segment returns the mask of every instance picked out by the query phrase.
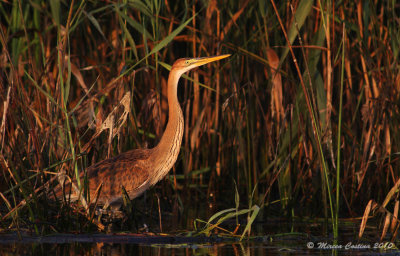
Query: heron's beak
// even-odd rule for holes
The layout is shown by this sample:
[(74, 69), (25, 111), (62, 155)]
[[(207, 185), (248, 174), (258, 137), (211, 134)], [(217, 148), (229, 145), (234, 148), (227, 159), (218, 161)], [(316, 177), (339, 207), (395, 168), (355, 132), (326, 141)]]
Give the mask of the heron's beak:
[(232, 55), (230, 54), (224, 54), (226, 55), (221, 55), (209, 57), (205, 57), (194, 59), (193, 60), (193, 65), (197, 67), (208, 63), (220, 60), (228, 57)]

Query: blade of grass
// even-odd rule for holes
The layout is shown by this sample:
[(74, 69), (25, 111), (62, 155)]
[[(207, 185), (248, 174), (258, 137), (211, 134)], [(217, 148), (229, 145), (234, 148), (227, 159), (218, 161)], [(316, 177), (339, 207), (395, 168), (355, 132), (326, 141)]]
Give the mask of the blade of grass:
[(346, 36), (345, 23), (343, 23), (343, 27), (342, 50), (342, 61), (341, 65), (342, 65), (341, 73), (340, 90), (339, 95), (340, 99), (339, 106), (338, 128), (337, 137), (338, 137), (337, 144), (337, 161), (336, 165), (337, 169), (336, 170), (336, 196), (335, 219), (335, 223), (336, 223), (334, 231), (334, 239), (338, 239), (338, 227), (339, 221), (338, 223), (339, 215), (339, 208), (340, 202), (339, 198), (340, 192), (340, 177), (341, 155), (341, 130), (342, 122), (343, 100), (343, 96), (344, 78), (344, 74), (345, 48)]

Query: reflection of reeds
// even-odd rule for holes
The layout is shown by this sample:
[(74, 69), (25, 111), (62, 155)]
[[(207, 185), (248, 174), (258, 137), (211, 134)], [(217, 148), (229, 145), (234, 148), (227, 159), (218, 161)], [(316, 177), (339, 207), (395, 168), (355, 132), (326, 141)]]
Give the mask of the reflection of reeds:
[[(235, 55), (228, 61), (194, 71), (181, 81), (179, 93), (186, 124), (181, 154), (168, 182), (161, 183), (162, 193), (172, 200), (166, 202), (165, 211), (170, 204), (175, 215), (189, 213), (189, 203), (203, 198), (212, 207), (208, 216), (220, 210), (231, 208), (234, 201), (233, 189), (235, 182), (241, 199), (240, 208), (251, 209), (255, 204), (266, 210), (277, 210), (289, 216), (302, 215), (331, 217), (361, 215), (369, 200), (374, 200), (392, 213), (397, 195), (398, 180), (399, 122), (398, 19), (393, 3), (379, 5), (345, 2), (339, 4), (298, 1), (289, 6), (278, 1), (275, 11), (272, 2), (227, 0), (224, 4), (214, 1), (195, 1), (189, 5), (159, 1), (138, 1), (116, 4), (82, 2), (66, 6), (54, 0), (47, 5), (42, 3), (13, 1), (0, 4), (0, 39), (1, 45), (0, 60), (0, 169), (0, 210), (2, 227), (42, 227), (74, 229), (75, 225), (60, 220), (93, 220), (93, 216), (78, 207), (71, 209), (47, 200), (42, 191), (51, 191), (57, 182), (54, 174), (64, 172), (73, 177), (93, 163), (132, 148), (153, 146), (161, 136), (167, 117), (165, 87), (169, 65), (178, 58), (186, 56), (210, 56), (229, 52)], [(123, 96), (130, 92), (129, 116)], [(72, 211), (83, 214), (75, 218), (70, 215)], [(147, 197), (154, 203), (155, 197)]]

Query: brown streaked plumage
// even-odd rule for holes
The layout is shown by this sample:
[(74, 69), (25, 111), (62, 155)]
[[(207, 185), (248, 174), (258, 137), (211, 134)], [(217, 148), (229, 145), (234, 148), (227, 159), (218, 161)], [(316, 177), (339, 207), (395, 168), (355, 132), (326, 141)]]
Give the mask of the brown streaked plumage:
[[(166, 176), (176, 161), (180, 150), (184, 129), (184, 121), (182, 111), (178, 102), (177, 93), (178, 81), (182, 74), (196, 67), (228, 57), (230, 54), (202, 58), (182, 59), (178, 59), (173, 65), (170, 72), (168, 80), (168, 96), (169, 118), (163, 135), (159, 143), (156, 147), (149, 149), (136, 149), (128, 151), (116, 156), (99, 162), (89, 167), (86, 172), (89, 183), (89, 187), (90, 200), (98, 199), (97, 202), (101, 204), (120, 204), (122, 197), (122, 186), (125, 189), (131, 199), (136, 198), (149, 188)], [(71, 183), (65, 182), (64, 189), (60, 186), (55, 189), (56, 198), (61, 198), (63, 194), (72, 201), (77, 200), (79, 195), (75, 189), (71, 190)], [(100, 193), (97, 198), (96, 192), (100, 186)], [(81, 173), (81, 179), (85, 175)]]

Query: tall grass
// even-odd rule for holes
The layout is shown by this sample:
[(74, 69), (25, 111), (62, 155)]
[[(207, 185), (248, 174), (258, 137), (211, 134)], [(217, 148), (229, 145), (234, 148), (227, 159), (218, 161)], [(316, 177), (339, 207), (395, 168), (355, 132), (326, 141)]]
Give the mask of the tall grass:
[[(93, 219), (80, 209), (49, 200), (48, 194), (58, 183), (55, 173), (65, 172), (70, 178), (76, 176), (92, 163), (130, 149), (157, 145), (167, 120), (166, 81), (170, 65), (178, 58), (216, 55), (226, 53), (234, 54), (229, 60), (207, 66), (192, 72), (181, 81), (179, 96), (185, 119), (185, 133), (180, 156), (169, 178), (157, 185), (146, 197), (135, 200), (138, 208), (146, 202), (148, 216), (159, 216), (156, 194), (161, 196), (161, 212), (171, 212), (174, 216), (193, 215), (191, 202), (204, 202), (193, 218), (205, 219), (224, 209), (261, 209), (260, 220), (276, 215), (324, 217), (331, 220), (336, 237), (339, 217), (360, 216), (370, 199), (389, 205), (388, 193), (398, 182), (399, 123), (399, 28), (396, 3), (314, 1), (206, 1), (175, 2), (163, 1), (74, 2), (67, 5), (64, 1), (1, 2), (0, 6), (0, 102), (0, 164), (1, 228), (29, 228), (38, 233), (54, 230), (90, 230)], [(121, 101), (128, 91), (130, 95), (128, 119), (120, 118), (125, 109)], [(235, 183), (241, 198), (239, 205), (233, 208)], [(108, 130), (103, 125), (111, 113), (116, 121)], [(184, 228), (191, 229), (193, 224), (181, 221)]]

